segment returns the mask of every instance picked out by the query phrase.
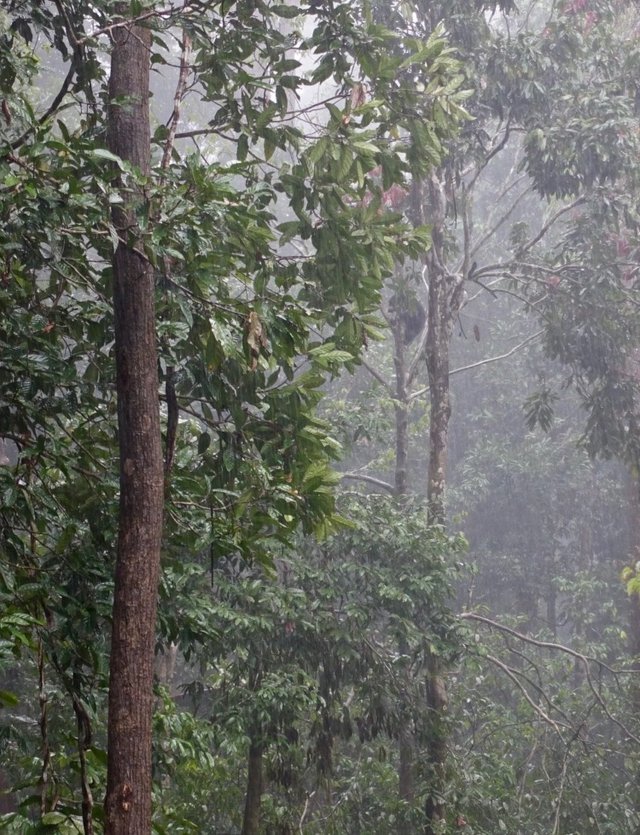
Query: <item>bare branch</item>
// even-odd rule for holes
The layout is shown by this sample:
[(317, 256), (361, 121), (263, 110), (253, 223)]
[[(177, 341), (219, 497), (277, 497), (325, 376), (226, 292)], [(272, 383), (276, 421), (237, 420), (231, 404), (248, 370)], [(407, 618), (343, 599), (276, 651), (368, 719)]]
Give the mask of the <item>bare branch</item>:
[(182, 33), (182, 47), (178, 80), (174, 97), (174, 106), (168, 124), (168, 133), (165, 144), (161, 165), (162, 172), (166, 172), (169, 166), (175, 140), (177, 128), (180, 118), (180, 109), (186, 93), (188, 79), (190, 71), (190, 67), (189, 62), (191, 50), (191, 39), (185, 29)]
[(393, 494), (396, 491), (393, 485), (383, 480), (361, 473), (345, 473), (340, 475), (342, 480), (354, 480), (372, 484)]
[(369, 364), (366, 360), (362, 359), (361, 362), (362, 366), (386, 389), (389, 394), (393, 397), (394, 393), (389, 383), (374, 367)]
[(518, 250), (516, 261), (520, 259), (522, 255), (531, 250), (544, 236), (560, 217), (574, 209), (585, 202), (586, 197), (579, 197), (553, 214), (545, 224), (541, 228), (537, 235), (526, 244)]
[[(485, 243), (493, 237), (498, 230), (509, 218), (516, 210), (521, 202), (532, 191), (531, 186), (521, 192), (513, 201), (511, 205), (496, 221), (492, 227), (488, 229), (484, 235), (472, 246), (470, 254), (471, 258), (480, 250)], [(510, 183), (497, 198), (498, 206), (509, 191), (514, 188), (526, 179), (524, 176), (519, 178), (514, 182)]]
[[(497, 129), (493, 140), (493, 147), (487, 154), (478, 167), (472, 177), (469, 183), (469, 188), (473, 187), (483, 171), (489, 163), (506, 145), (511, 134), (511, 128), (509, 118), (504, 125), (500, 124)], [(502, 137), (496, 141), (501, 130), (503, 131)]]
[[(78, 46), (82, 46), (105, 34), (112, 36), (116, 30), (124, 28), (132, 28), (145, 21), (157, 18), (161, 18), (168, 20), (177, 15), (185, 13), (183, 8), (169, 7), (164, 9), (152, 9), (140, 14), (134, 18), (124, 18), (94, 31), (91, 34), (76, 40), (74, 45)], [(190, 4), (185, 3), (185, 8)]]
[[(220, 132), (212, 127), (208, 127), (206, 128), (196, 129), (184, 131), (175, 134), (174, 139), (180, 139), (193, 138), (201, 136), (205, 136), (215, 134), (220, 135)], [(229, 137), (222, 137), (225, 138), (231, 138)]]
[(473, 620), (483, 623), (504, 634), (513, 636), (523, 642), (541, 648), (561, 652), (579, 660), (583, 667), (588, 686), (597, 703), (610, 721), (623, 731), (627, 739), (640, 745), (640, 738), (631, 731), (626, 725), (611, 714), (599, 690), (595, 685), (591, 673), (591, 663), (606, 671), (616, 678), (621, 675), (640, 674), (640, 669), (635, 668), (627, 669), (615, 669), (598, 659), (579, 652), (565, 645), (554, 642), (544, 641), (533, 638), (484, 616), (469, 612), (460, 613), (460, 618)]
[[(466, 371), (508, 358), (543, 334), (543, 330), (539, 330), (511, 349), (504, 354), (488, 358), (454, 369), (449, 372), (449, 376)], [(427, 386), (409, 395), (409, 401), (416, 399), (428, 392), (429, 387)]]
[(539, 330), (503, 354), (481, 360), (465, 366), (459, 367), (450, 371), (450, 376), (462, 372), (507, 358), (511, 356), (522, 348), (536, 339), (543, 334), (544, 330)]
[(593, 663), (615, 676), (622, 675), (640, 674), (640, 668), (630, 668), (616, 669), (611, 667), (604, 662), (594, 657), (586, 655), (560, 643), (539, 640), (527, 635), (487, 617), (473, 612), (463, 612), (459, 614), (460, 619), (479, 621), (499, 631), (517, 638), (523, 642), (540, 648), (563, 652), (581, 661), (586, 665)]
[(555, 731), (564, 743), (564, 738), (562, 734), (561, 725), (546, 713), (543, 708), (532, 699), (526, 688), (519, 679), (514, 670), (494, 656), (490, 655), (485, 655), (484, 657), (504, 672), (521, 693), (538, 717)]

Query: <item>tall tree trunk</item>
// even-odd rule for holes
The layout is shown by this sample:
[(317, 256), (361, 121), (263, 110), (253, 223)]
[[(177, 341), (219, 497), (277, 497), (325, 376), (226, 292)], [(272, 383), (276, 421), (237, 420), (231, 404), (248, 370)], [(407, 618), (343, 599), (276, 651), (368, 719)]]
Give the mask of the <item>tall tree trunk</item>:
[[(428, 326), (426, 353), (430, 399), (429, 456), (427, 478), (427, 499), (429, 518), (433, 525), (445, 525), (445, 495), (450, 407), (449, 352), (453, 322), (458, 310), (462, 294), (462, 282), (460, 278), (449, 275), (445, 267), (446, 257), (444, 242), (446, 207), (444, 191), (437, 177), (434, 173), (427, 183), (425, 206), (427, 220), (432, 226), (432, 248), (426, 257), (427, 276), (429, 285)], [(448, 705), (448, 698), (441, 660), (431, 653), (427, 660), (426, 698), (431, 715), (431, 727), (428, 745), (428, 761), (431, 783), (425, 807), (425, 835), (432, 835), (441, 832), (445, 818), (445, 804), (447, 745), (445, 718)]]
[[(444, 277), (432, 261), (429, 279), (429, 331), (426, 349), (430, 396), (430, 436), (427, 480), (427, 502), (430, 521), (436, 525), (445, 525), (444, 495), (446, 474), (447, 445), (450, 411), (449, 388), (449, 336), (447, 290)], [(448, 704), (448, 697), (440, 658), (430, 653), (427, 662), (426, 698), (431, 718), (428, 745), (428, 760), (431, 783), (425, 809), (425, 835), (433, 835), (441, 831), (441, 824), (445, 819), (444, 797), (446, 785), (447, 738), (444, 718)]]
[[(627, 504), (630, 522), (629, 563), (635, 567), (640, 559), (640, 477), (637, 466), (630, 468), (627, 474)], [(629, 650), (631, 657), (629, 666), (637, 667), (640, 660), (640, 595), (632, 592), (629, 596)], [(640, 686), (633, 677), (630, 682), (630, 707), (629, 712), (637, 724), (640, 717)], [(640, 799), (634, 794), (633, 807), (636, 815), (640, 814)], [(635, 831), (634, 835), (640, 835), (640, 826)]]
[[(413, 737), (411, 733), (406, 727), (400, 731), (399, 742), (398, 787), (399, 798), (406, 803), (411, 803), (414, 798), (414, 774), (413, 770), (414, 758), (414, 752)], [(401, 821), (399, 831), (403, 832), (405, 828), (404, 822)]]
[[(640, 559), (640, 477), (637, 472), (631, 471), (627, 477), (628, 504), (630, 519), (630, 563), (635, 566)], [(634, 666), (640, 659), (640, 595), (634, 593), (629, 596), (630, 609), (629, 614), (629, 649), (632, 656), (632, 662)], [(640, 715), (640, 688), (635, 686), (634, 699), (636, 715)]]
[(10, 783), (4, 770), (0, 770), (0, 815), (8, 814), (17, 811), (18, 807), (17, 797), (10, 790)]
[(260, 828), (261, 804), (263, 789), (263, 745), (253, 739), (250, 744), (248, 758), (247, 784), (244, 815), (242, 831), (242, 835), (258, 835)]
[(397, 499), (401, 502), (406, 499), (407, 487), (408, 438), (408, 410), (409, 406), (407, 398), (406, 379), (405, 347), (403, 343), (403, 329), (401, 325), (394, 335), (395, 348), (394, 353), (394, 361), (396, 376), (396, 390), (394, 399), (396, 448), (394, 479), (394, 493)]
[(428, 674), (426, 683), (427, 703), (431, 711), (431, 719), (428, 744), (428, 763), (431, 783), (425, 806), (425, 835), (440, 835), (446, 816), (445, 804), (447, 751), (447, 729), (445, 723), (445, 718), (448, 705), (448, 696), (440, 659), (430, 654), (428, 661)]
[[(398, 316), (393, 329), (394, 342), (395, 396), (394, 400), (396, 449), (394, 479), (394, 494), (399, 504), (406, 500), (408, 485), (407, 468), (409, 444), (408, 419), (407, 372), (405, 334), (402, 318)], [(407, 726), (400, 731), (398, 749), (398, 793), (401, 800), (411, 802), (414, 796), (413, 771), (414, 767), (414, 748), (412, 734)], [(401, 637), (398, 649), (402, 655), (407, 651), (406, 643)], [(405, 826), (400, 820), (400, 831)]]
[(429, 220), (433, 225), (432, 237), (433, 241), (431, 252), (427, 255), (427, 273), (429, 285), (428, 314), (428, 333), (426, 345), (426, 354), (430, 399), (429, 455), (427, 479), (427, 495), (430, 518), (436, 524), (444, 525), (445, 519), (444, 500), (450, 412), (449, 363), (449, 345), (452, 329), (452, 318), (455, 313), (451, 304), (451, 290), (444, 266), (444, 234), (445, 210), (444, 197), (434, 174), (429, 183), (428, 194)]
[[(142, 253), (137, 233), (135, 207), (146, 198), (128, 182), (122, 193), (124, 203), (113, 211), (113, 221), (120, 239), (113, 261), (116, 378), (120, 456), (120, 503), (113, 613), (108, 720), (108, 769), (105, 808), (105, 831), (107, 835), (148, 835), (151, 831), (151, 733), (157, 588), (159, 577), (163, 503), (163, 466), (159, 409), (155, 324), (153, 268)], [(108, 149), (147, 175), (150, 170), (149, 81), (151, 30), (128, 24), (114, 29), (109, 90)], [(130, 14), (129, 3), (117, 3), (114, 13), (124, 19)]]

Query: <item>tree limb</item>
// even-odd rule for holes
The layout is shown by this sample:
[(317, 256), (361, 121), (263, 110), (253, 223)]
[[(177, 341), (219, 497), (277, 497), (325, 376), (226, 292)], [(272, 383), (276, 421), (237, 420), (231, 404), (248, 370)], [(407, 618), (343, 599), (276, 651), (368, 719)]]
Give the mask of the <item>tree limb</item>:
[(533, 638), (484, 616), (470, 612), (464, 612), (460, 614), (460, 618), (474, 620), (485, 624), (503, 633), (517, 638), (521, 641), (540, 648), (561, 652), (575, 658), (580, 661), (583, 667), (588, 686), (596, 701), (609, 720), (622, 730), (628, 739), (640, 745), (640, 738), (631, 731), (626, 725), (611, 714), (591, 675), (591, 664), (593, 663), (616, 678), (620, 675), (640, 674), (640, 669), (635, 668), (629, 669), (615, 669), (598, 659), (579, 652), (565, 645), (555, 642), (543, 641)]
[(450, 376), (459, 373), (481, 366), (501, 360), (509, 357), (528, 344), (536, 339), (543, 334), (544, 330), (539, 330), (512, 348), (507, 352), (503, 354), (481, 360), (470, 364), (466, 366), (459, 367), (450, 371)]
[(518, 250), (516, 262), (523, 255), (530, 250), (542, 239), (547, 232), (560, 217), (585, 202), (586, 197), (579, 197), (553, 214), (546, 223), (542, 226), (537, 235), (533, 238), (525, 245)]
[(396, 491), (393, 485), (383, 480), (365, 474), (357, 473), (344, 473), (339, 475), (341, 475), (341, 479), (346, 480), (357, 480), (377, 486), (393, 494)]
[(491, 655), (483, 656), (504, 672), (520, 692), (538, 717), (552, 728), (564, 743), (564, 739), (560, 724), (547, 714), (542, 707), (533, 700), (527, 690), (513, 670), (513, 669), (497, 658)]
[[(466, 371), (508, 358), (531, 342), (539, 337), (543, 332), (543, 330), (539, 330), (511, 349), (503, 354), (488, 358), (454, 369), (449, 372), (449, 376)], [(430, 389), (427, 386), (409, 395), (409, 400), (411, 401), (423, 395)]]
[[(68, 37), (73, 48), (73, 55), (68, 72), (58, 92), (45, 112), (37, 119), (37, 125), (42, 125), (53, 115), (68, 92), (80, 62), (81, 54), (76, 38), (66, 14), (64, 14), (65, 23)], [(12, 151), (19, 149), (35, 130), (36, 125), (32, 125), (19, 137), (10, 143), (9, 147)], [(63, 10), (60, 3), (56, 2), (56, 6), (61, 14)]]
[(392, 398), (395, 395), (389, 383), (374, 367), (369, 364), (366, 360), (362, 359), (361, 362), (362, 366), (383, 386)]
[(168, 134), (165, 143), (161, 165), (161, 169), (163, 173), (167, 171), (169, 166), (172, 152), (176, 136), (177, 128), (180, 118), (180, 109), (186, 93), (188, 79), (190, 71), (189, 61), (191, 52), (191, 39), (187, 32), (183, 28), (182, 37), (182, 49), (181, 54), (178, 80), (174, 97), (174, 102), (173, 109), (168, 124)]
[(622, 675), (640, 674), (640, 668), (620, 669), (612, 668), (604, 662), (594, 657), (586, 655), (565, 645), (556, 642), (544, 641), (534, 638), (480, 614), (473, 612), (463, 612), (458, 615), (461, 619), (481, 622), (499, 631), (513, 636), (524, 642), (540, 648), (559, 651), (572, 656), (586, 664), (593, 663), (615, 676)]

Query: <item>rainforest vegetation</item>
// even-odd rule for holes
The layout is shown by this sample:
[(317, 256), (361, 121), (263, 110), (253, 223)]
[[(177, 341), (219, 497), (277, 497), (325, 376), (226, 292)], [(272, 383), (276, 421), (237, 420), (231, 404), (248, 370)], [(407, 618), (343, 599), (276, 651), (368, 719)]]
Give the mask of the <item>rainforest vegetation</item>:
[(640, 8), (628, 0), (4, 0), (0, 4), (0, 830), (11, 835), (183, 835), (455, 835), (638, 835), (640, 821)]

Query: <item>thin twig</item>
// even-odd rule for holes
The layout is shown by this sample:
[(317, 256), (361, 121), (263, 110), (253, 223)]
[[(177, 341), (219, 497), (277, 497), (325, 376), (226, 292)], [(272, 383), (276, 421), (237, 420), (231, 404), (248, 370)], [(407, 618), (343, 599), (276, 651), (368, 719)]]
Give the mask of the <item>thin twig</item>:
[(540, 330), (531, 335), (504, 354), (484, 359), (468, 365), (456, 368), (450, 371), (450, 376), (459, 373), (481, 366), (508, 358), (525, 346), (536, 339), (543, 334), (544, 330)]

